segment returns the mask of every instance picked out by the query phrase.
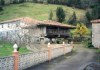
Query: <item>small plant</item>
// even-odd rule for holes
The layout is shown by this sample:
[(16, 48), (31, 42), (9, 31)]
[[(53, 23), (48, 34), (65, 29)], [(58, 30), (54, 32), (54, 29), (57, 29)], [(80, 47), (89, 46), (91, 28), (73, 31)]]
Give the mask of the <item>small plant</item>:
[(49, 16), (49, 20), (52, 20), (53, 16), (53, 13), (51, 9)]

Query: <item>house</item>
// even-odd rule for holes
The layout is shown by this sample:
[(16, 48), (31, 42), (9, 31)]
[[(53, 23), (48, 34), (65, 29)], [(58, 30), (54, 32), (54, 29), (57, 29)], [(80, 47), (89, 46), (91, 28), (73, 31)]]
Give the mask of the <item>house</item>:
[(92, 23), (92, 44), (93, 44), (95, 48), (100, 48), (100, 19), (95, 20), (91, 21)]
[(30, 44), (28, 43), (33, 44), (43, 44), (49, 42), (47, 41), (52, 41), (52, 39), (55, 39), (56, 42), (56, 38), (63, 38), (68, 39), (66, 38), (70, 37), (70, 29), (74, 29), (75, 27), (75, 26), (64, 24), (59, 23), (59, 22), (47, 20), (43, 21), (36, 20), (28, 17), (24, 17), (22, 18), (14, 19), (6, 21), (0, 23), (0, 40), (7, 41), (9, 41), (13, 43), (16, 42), (19, 44), (25, 43), (26, 44)]

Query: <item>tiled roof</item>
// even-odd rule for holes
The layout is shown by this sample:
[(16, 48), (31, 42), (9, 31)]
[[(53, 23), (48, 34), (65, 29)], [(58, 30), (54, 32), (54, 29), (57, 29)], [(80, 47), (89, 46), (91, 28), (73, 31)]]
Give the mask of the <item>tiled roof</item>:
[(48, 20), (42, 21), (45, 22), (39, 25), (44, 25), (55, 26), (64, 27), (75, 28), (75, 26), (70, 25), (61, 23), (54, 21)]
[(91, 23), (100, 23), (100, 19), (95, 19), (97, 20), (92, 20)]
[(56, 26), (69, 28), (75, 28), (75, 26), (64, 24), (54, 21), (47, 20), (43, 21), (41, 21), (27, 17), (22, 17), (24, 18), (20, 18), (9, 20), (2, 22), (1, 23), (11, 22), (21, 20), (19, 21), (25, 22), (28, 26), (35, 25), (33, 24), (38, 25), (53, 26)]

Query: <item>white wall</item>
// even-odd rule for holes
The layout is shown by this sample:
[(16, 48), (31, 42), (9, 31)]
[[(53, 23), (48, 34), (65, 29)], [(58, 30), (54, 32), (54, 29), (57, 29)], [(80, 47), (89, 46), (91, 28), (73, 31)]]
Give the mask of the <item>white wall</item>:
[(92, 43), (96, 48), (100, 48), (100, 23), (93, 23), (92, 26)]

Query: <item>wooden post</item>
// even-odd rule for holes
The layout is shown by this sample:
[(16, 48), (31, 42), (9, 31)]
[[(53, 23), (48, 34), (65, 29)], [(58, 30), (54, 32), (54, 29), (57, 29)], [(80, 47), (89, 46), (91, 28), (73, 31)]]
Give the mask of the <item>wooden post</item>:
[(48, 59), (50, 62), (51, 58), (51, 52), (52, 54), (51, 50), (50, 43), (48, 43)]
[(19, 52), (17, 51), (18, 47), (17, 44), (14, 44), (13, 48), (14, 48), (13, 54), (14, 58), (14, 70), (18, 70), (18, 63), (19, 59), (18, 61), (19, 57)]

